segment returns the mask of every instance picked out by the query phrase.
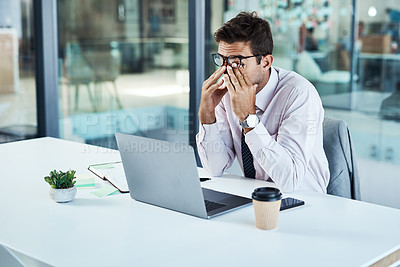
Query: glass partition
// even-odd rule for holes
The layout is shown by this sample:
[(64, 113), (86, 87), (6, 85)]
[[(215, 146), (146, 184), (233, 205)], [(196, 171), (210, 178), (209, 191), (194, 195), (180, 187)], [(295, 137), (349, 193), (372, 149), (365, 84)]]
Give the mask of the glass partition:
[(114, 132), (122, 132), (160, 139), (188, 143), (189, 119), (188, 109), (189, 103), (188, 40), (188, 0), (154, 0), (148, 1), (134, 0), (128, 1), (124, 0), (112, 1), (100, 0), (72, 1), (59, 1), (58, 9), (59, 25), (59, 52), (61, 72), (60, 76), (61, 130), (63, 138), (107, 147), (116, 148)]
[(0, 143), (36, 137), (37, 133), (36, 90), (34, 44), (32, 2), (29, 0), (18, 0), (12, 1), (4, 0), (0, 0)]
[[(356, 1), (358, 6), (352, 7), (353, 1), (349, 0), (330, 1), (326, 0), (240, 0), (224, 1), (210, 1), (210, 8), (206, 15), (210, 21), (210, 33), (206, 43), (207, 71), (208, 76), (216, 70), (210, 55), (218, 49), (212, 34), (225, 22), (243, 10), (254, 11), (270, 22), (274, 40), (273, 65), (298, 72), (314, 84), (323, 102), (326, 116), (341, 119), (347, 122), (352, 135), (361, 186), (361, 194), (362, 200), (393, 207), (400, 208), (400, 201), (398, 197), (400, 182), (398, 175), (400, 171), (400, 59), (399, 39), (400, 35), (400, 9), (396, 0), (375, 1), (371, 0)], [(375, 192), (386, 192), (379, 195)]]
[[(400, 170), (400, 57), (399, 43), (400, 23), (400, 9), (397, 1), (390, 0), (378, 1), (365, 0), (357, 3), (358, 32), (360, 47), (360, 52), (355, 57), (359, 79), (357, 83), (357, 89), (352, 95), (354, 106), (352, 115), (354, 119), (351, 122), (356, 147), (359, 152), (360, 172), (363, 176), (362, 185), (366, 193), (364, 200), (395, 207), (400, 208), (400, 202), (398, 196), (400, 185), (400, 180), (398, 174)], [(385, 196), (379, 196), (374, 192), (378, 191), (385, 192)]]

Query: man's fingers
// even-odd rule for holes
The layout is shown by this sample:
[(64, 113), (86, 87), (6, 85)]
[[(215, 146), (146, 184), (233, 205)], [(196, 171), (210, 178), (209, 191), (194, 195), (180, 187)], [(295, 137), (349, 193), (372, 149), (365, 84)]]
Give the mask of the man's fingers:
[(222, 66), (218, 68), (207, 80), (207, 81), (211, 80), (216, 79), (225, 71), (225, 66)]
[(217, 86), (217, 89), (222, 89), (223, 87), (224, 80), (223, 79), (221, 79), (218, 81), (217, 82), (215, 85)]
[(225, 85), (228, 90), (228, 91), (232, 96), (235, 92), (235, 88), (231, 82), (229, 77), (226, 75), (225, 74), (224, 79)]
[(236, 76), (232, 68), (232, 67), (229, 66), (227, 69), (228, 69), (228, 74), (230, 79), (232, 83), (235, 88), (236, 89), (240, 89), (241, 85)]
[(219, 88), (223, 83), (223, 79), (221, 79), (221, 80), (214, 84), (209, 87), (208, 88), (206, 91), (206, 93), (211, 94), (218, 89), (219, 89)]
[(216, 83), (219, 85), (218, 89), (226, 89), (226, 85), (224, 83), (224, 79), (222, 78)]
[(235, 68), (234, 71), (235, 74), (238, 81), (239, 81), (240, 85), (242, 88), (246, 86), (246, 82), (243, 75), (240, 70), (240, 68), (244, 69), (241, 67), (237, 67), (239, 68)]
[(242, 75), (244, 81), (248, 86), (252, 86), (253, 85), (250, 80), (248, 76), (246, 71), (242, 65), (239, 69), (239, 70)]
[(211, 75), (208, 79), (204, 81), (204, 85), (208, 85), (207, 87), (216, 82), (218, 79), (222, 74), (222, 72), (221, 75), (218, 75), (221, 71), (222, 67), (219, 68), (212, 74)]
[(226, 67), (224, 66), (222, 66), (214, 72), (203, 84), (203, 87), (207, 88), (211, 86), (211, 85), (216, 83), (217, 81), (225, 71), (226, 69)]

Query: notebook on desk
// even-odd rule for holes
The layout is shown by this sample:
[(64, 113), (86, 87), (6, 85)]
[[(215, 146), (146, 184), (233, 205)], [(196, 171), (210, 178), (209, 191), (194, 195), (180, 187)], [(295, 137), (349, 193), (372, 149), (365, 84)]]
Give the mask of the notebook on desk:
[(93, 173), (100, 178), (109, 182), (122, 193), (128, 193), (129, 191), (128, 185), (126, 181), (125, 175), (122, 163), (121, 161), (117, 162), (114, 162), (97, 164), (93, 164), (88, 167), (89, 170)]
[(131, 197), (136, 200), (202, 218), (210, 218), (252, 203), (251, 199), (222, 192), (212, 190), (201, 187), (193, 148), (188, 145), (168, 142), (136, 136), (118, 133), (116, 133), (116, 137)]

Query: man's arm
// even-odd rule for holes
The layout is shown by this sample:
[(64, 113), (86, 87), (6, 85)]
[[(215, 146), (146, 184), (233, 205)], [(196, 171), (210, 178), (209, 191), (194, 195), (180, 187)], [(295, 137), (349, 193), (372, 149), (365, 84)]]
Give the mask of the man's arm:
[(232, 135), (222, 103), (219, 104), (215, 110), (216, 118), (216, 122), (212, 124), (200, 124), (199, 131), (196, 138), (199, 156), (203, 166), (212, 176), (221, 176), (225, 170), (231, 166), (235, 158), (235, 152), (234, 152)]
[(223, 80), (217, 81), (223, 75), (226, 70), (226, 66), (222, 66), (212, 74), (203, 84), (200, 104), (199, 109), (199, 117), (200, 123), (199, 132), (196, 137), (199, 156), (204, 168), (213, 176), (221, 176), (225, 170), (230, 167), (234, 159), (233, 144), (229, 125), (228, 124), (225, 111), (221, 104), (221, 100), (228, 90), (223, 84)]
[(316, 92), (307, 89), (301, 90), (293, 90), (287, 101), (287, 109), (281, 120), (277, 134), (274, 138), (269, 134), (265, 126), (261, 123), (246, 135), (246, 141), (255, 159), (276, 184), (284, 191), (289, 192), (296, 190), (301, 183), (307, 172), (309, 163), (316, 146), (322, 146), (322, 125), (324, 114), (321, 103)]
[(203, 124), (211, 124), (215, 123), (216, 119), (215, 113), (215, 109), (220, 102), (223, 96), (226, 94), (227, 90), (226, 88), (222, 86), (224, 80), (217, 81), (224, 73), (226, 69), (226, 66), (222, 66), (217, 70), (203, 83), (202, 87), (202, 91), (198, 114), (200, 123)]

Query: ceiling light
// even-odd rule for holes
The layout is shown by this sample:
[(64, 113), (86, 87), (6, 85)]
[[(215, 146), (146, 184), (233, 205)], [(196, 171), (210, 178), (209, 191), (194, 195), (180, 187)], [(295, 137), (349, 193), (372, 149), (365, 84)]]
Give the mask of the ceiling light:
[(377, 14), (377, 10), (374, 6), (370, 6), (368, 10), (368, 15), (371, 17), (375, 17)]

